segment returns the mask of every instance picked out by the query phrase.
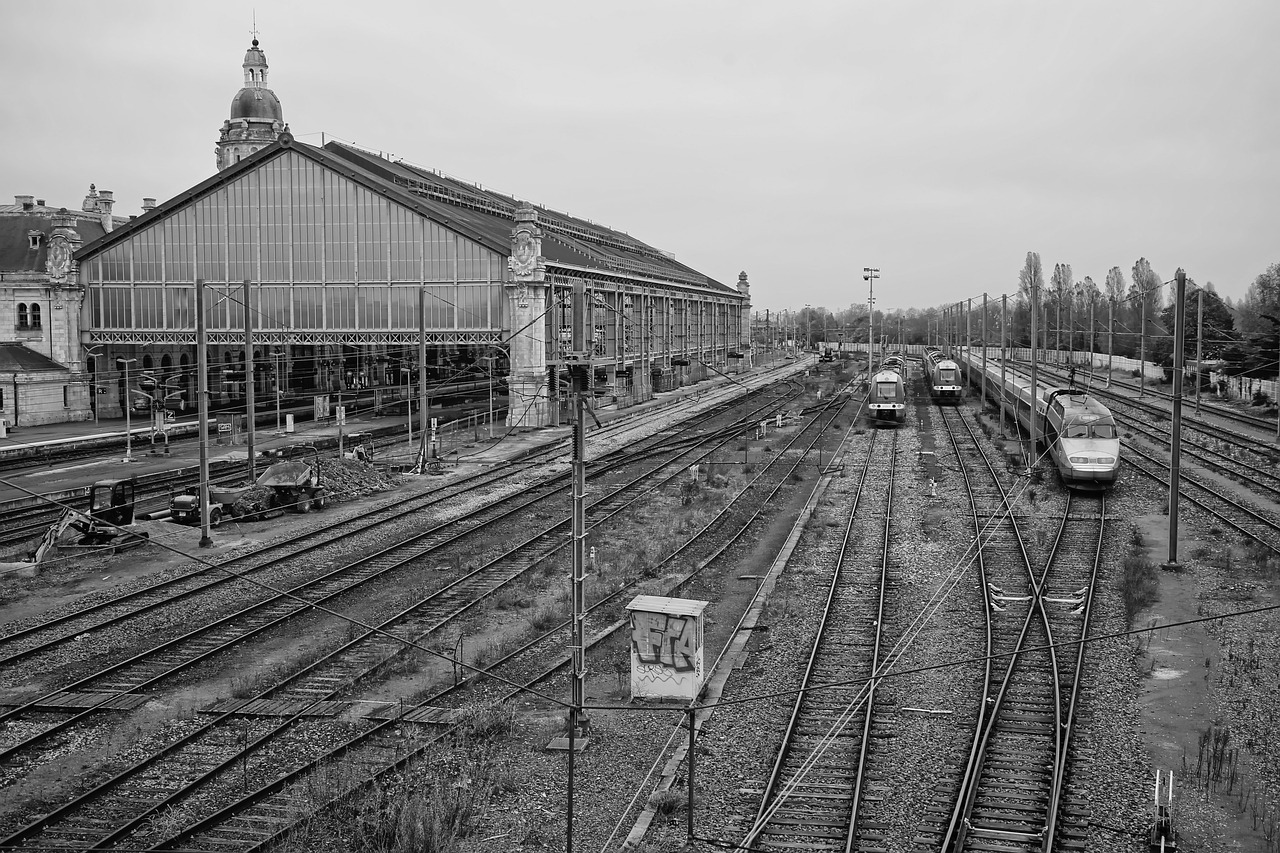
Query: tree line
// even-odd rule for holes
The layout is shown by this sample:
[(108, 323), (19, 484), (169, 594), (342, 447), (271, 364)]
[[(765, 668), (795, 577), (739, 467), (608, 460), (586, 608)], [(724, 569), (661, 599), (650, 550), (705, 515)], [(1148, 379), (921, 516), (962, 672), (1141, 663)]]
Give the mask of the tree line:
[[(1015, 292), (1008, 294), (1004, 333), (1007, 346), (1031, 346), (1031, 295), (1034, 288), (1040, 307), (1037, 338), (1044, 349), (1110, 351), (1119, 356), (1138, 358), (1171, 367), (1173, 362), (1175, 300), (1173, 283), (1154, 271), (1146, 258), (1138, 258), (1127, 275), (1117, 265), (1109, 269), (1100, 286), (1089, 274), (1077, 280), (1069, 263), (1056, 263), (1046, 282), (1039, 253), (1028, 251)], [(1220, 363), (1224, 372), (1274, 379), (1280, 359), (1280, 262), (1260, 273), (1239, 301), (1220, 296), (1210, 280), (1201, 285), (1188, 276), (1185, 300), (1184, 357), (1188, 365), (1195, 361), (1199, 345), (1204, 362)], [(878, 342), (921, 344), (943, 340), (982, 345), (982, 299), (978, 298), (941, 306), (874, 312), (874, 336)], [(768, 327), (774, 340), (794, 338), (811, 349), (824, 342), (865, 343), (868, 339), (868, 317), (865, 304), (834, 311), (809, 305), (799, 311), (772, 315)], [(1001, 345), (1001, 295), (987, 297), (987, 345)]]

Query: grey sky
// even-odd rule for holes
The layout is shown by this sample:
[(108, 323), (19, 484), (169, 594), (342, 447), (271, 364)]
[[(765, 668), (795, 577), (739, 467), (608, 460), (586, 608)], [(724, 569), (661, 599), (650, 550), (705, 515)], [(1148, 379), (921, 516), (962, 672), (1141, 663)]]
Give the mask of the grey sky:
[(33, 3), (0, 0), (0, 50), (7, 73), (0, 95), (0, 199), (30, 193), (59, 206), (78, 207), (91, 181), (116, 193), (118, 213), (138, 213), (143, 196), (168, 199), (214, 173), (214, 143), (241, 78), (253, 10), (285, 118), (301, 141), (319, 145), (321, 132), (632, 233), (726, 284), (749, 272), (755, 308), (844, 307), (867, 298), (861, 267), (878, 265), (877, 308), (926, 307), (966, 297), (1013, 292), (1027, 250), (1040, 251), (1047, 275), (1058, 261), (1101, 284), (1112, 265), (1127, 274), (1140, 255), (1167, 281), (1178, 267), (1235, 299), (1279, 255), (1280, 83), (1272, 58), (1280, 36), (1280, 3), (1267, 2), (755, 2), (614, 2), (304, 3), (79, 2)]

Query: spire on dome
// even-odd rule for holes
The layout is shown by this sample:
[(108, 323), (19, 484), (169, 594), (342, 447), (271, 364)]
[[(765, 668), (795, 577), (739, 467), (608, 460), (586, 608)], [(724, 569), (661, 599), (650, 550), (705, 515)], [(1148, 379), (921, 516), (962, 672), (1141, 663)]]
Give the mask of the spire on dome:
[(259, 45), (255, 19), (251, 44), (245, 55), (243, 64), (244, 84), (232, 101), (228, 120), (223, 123), (216, 150), (218, 170), (224, 169), (272, 143), (279, 137), (285, 126), (280, 101), (268, 85), (268, 63), (264, 52)]
[(245, 88), (267, 87), (268, 66), (264, 51), (259, 46), (258, 38), (253, 38), (251, 46), (246, 53), (243, 65)]

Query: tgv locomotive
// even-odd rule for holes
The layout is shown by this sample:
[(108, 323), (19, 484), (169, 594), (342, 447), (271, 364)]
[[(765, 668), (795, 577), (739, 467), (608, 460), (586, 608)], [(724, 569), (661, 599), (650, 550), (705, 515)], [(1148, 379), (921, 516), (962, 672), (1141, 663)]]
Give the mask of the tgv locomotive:
[[(1033, 404), (1036, 418), (1036, 434), (1066, 485), (1073, 488), (1098, 490), (1110, 487), (1116, 481), (1120, 465), (1120, 442), (1113, 417), (1106, 406), (1083, 390), (1042, 384), (1032, 390), (1029, 378), (1016, 374), (1006, 366), (1006, 376), (1002, 389), (999, 360), (989, 359), (985, 378), (988, 395), (998, 399), (1006, 411), (1010, 412), (1024, 429), (1030, 430)], [(956, 360), (970, 365), (970, 375), (976, 379), (982, 375), (980, 359), (974, 360), (964, 352)]]
[(870, 377), (868, 403), (869, 417), (874, 421), (888, 421), (894, 423), (901, 423), (905, 421), (906, 398), (904, 377), (905, 369), (905, 361), (900, 355), (892, 354), (883, 359), (880, 366)]
[(946, 402), (959, 403), (964, 395), (959, 363), (948, 357), (940, 350), (930, 346), (925, 349), (923, 356), (923, 365), (925, 380), (932, 398), (938, 403)]

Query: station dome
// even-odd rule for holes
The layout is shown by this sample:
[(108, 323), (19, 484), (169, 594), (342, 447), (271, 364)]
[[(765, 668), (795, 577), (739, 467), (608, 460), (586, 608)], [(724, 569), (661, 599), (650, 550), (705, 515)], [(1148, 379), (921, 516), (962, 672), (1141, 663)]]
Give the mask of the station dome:
[(283, 121), (281, 103), (271, 89), (255, 87), (241, 88), (231, 103), (229, 119), (233, 120), (240, 119), (255, 119)]
[(215, 151), (219, 171), (226, 168), (277, 140), (285, 127), (282, 106), (277, 96), (268, 86), (268, 63), (264, 52), (259, 46), (258, 40), (254, 38), (244, 57), (243, 65), (244, 83), (231, 102), (228, 119), (224, 122)]

